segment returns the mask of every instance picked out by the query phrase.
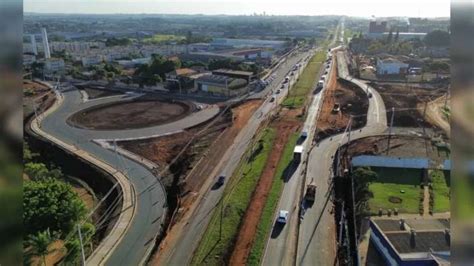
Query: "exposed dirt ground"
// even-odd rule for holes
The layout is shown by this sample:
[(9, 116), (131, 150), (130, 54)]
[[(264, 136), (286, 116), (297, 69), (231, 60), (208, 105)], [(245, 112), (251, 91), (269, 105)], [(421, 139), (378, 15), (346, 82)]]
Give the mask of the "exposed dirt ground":
[[(208, 176), (203, 175), (205, 171), (197, 175), (197, 160), (201, 158), (203, 152), (209, 148), (202, 160), (213, 159), (215, 163), (223, 154), (247, 120), (258, 106), (259, 101), (250, 101), (234, 108), (229, 113), (217, 118), (213, 126), (209, 127), (206, 131), (200, 132), (208, 125), (206, 123), (179, 133), (164, 136), (156, 138), (119, 142), (118, 145), (123, 148), (150, 160), (158, 165), (162, 169), (169, 165), (186, 145), (194, 135), (200, 133), (195, 143), (193, 143), (183, 155), (181, 159), (177, 161), (177, 166), (170, 169), (172, 173), (185, 164), (185, 171), (181, 174), (186, 174), (189, 170), (193, 169), (192, 175), (188, 176), (184, 181), (184, 175), (180, 181), (183, 192), (190, 191), (197, 191)], [(171, 185), (173, 177), (169, 175), (165, 175), (163, 181), (167, 185)], [(210, 162), (209, 166), (216, 166)], [(204, 166), (200, 162), (199, 166)]]
[(424, 157), (429, 158), (437, 164), (441, 164), (446, 159), (448, 159), (448, 151), (445, 149), (437, 147), (432, 140), (428, 140), (422, 137), (414, 136), (392, 136), (390, 143), (390, 150), (387, 154), (388, 140), (388, 136), (374, 136), (360, 139), (353, 141), (349, 146), (349, 155), (354, 156), (363, 154), (374, 155), (380, 155), (396, 157)]
[(370, 85), (378, 91), (382, 97), (387, 111), (387, 121), (390, 121), (392, 107), (395, 107), (394, 126), (399, 127), (434, 127), (433, 125), (423, 119), (424, 107), (425, 103), (429, 102), (441, 96), (446, 92), (446, 88), (441, 88), (425, 85), (424, 86), (413, 84), (408, 84), (408, 85), (397, 83), (371, 83)]
[[(342, 80), (337, 80), (337, 71), (333, 71), (330, 78), (329, 82), (325, 91), (325, 95), (320, 115), (317, 124), (317, 133), (315, 136), (316, 142), (330, 135), (336, 134), (343, 131), (346, 127), (350, 118), (350, 114), (354, 116), (352, 123), (352, 129), (363, 127), (366, 123), (366, 115), (368, 108), (368, 100), (364, 92), (356, 86)], [(337, 102), (340, 106), (340, 112), (333, 112), (333, 108)]]
[(91, 88), (83, 88), (82, 90), (86, 92), (88, 94), (88, 98), (91, 99), (96, 99), (111, 96), (123, 94), (123, 93), (115, 91), (107, 90), (103, 90)]
[(23, 102), (24, 118), (27, 118), (34, 114), (36, 107), (38, 114), (42, 112), (51, 106), (55, 102), (55, 97), (51, 90), (47, 87), (39, 83), (26, 80), (23, 81)]
[[(450, 123), (449, 119), (443, 111), (445, 104), (449, 107), (450, 103), (449, 96), (446, 100), (446, 94), (428, 103), (426, 114), (426, 120), (431, 123), (442, 129), (450, 137)], [(424, 111), (424, 104), (418, 104), (418, 108), (422, 114)]]
[(273, 143), (271, 152), (268, 158), (261, 176), (255, 189), (239, 230), (239, 232), (230, 261), (230, 265), (245, 265), (252, 246), (257, 229), (258, 224), (270, 190), (271, 188), (276, 169), (286, 144), (290, 136), (298, 130), (299, 130), (302, 123), (292, 118), (296, 118), (294, 115), (295, 113), (288, 110), (283, 110), (280, 114), (280, 118), (274, 121), (270, 125), (270, 127), (275, 128), (277, 137)]
[(68, 123), (76, 127), (100, 130), (111, 130), (130, 129), (148, 127), (164, 124), (180, 119), (188, 115), (193, 109), (193, 105), (187, 102), (160, 100), (136, 100), (126, 103), (114, 103), (91, 108), (77, 113), (68, 118)]
[[(178, 208), (170, 223), (169, 230), (166, 237), (160, 245), (160, 249), (166, 248), (167, 239), (171, 239), (175, 236), (173, 225), (182, 219), (185, 213), (189, 211), (195, 201), (197, 194), (208, 177), (213, 179), (212, 173), (218, 161), (221, 159), (240, 131), (245, 125), (254, 112), (261, 104), (261, 100), (253, 100), (246, 102), (231, 109), (231, 117), (227, 116), (221, 121), (216, 121), (216, 127), (221, 127), (221, 133), (216, 135), (207, 136), (208, 140), (212, 143), (204, 153), (196, 154), (195, 159), (190, 165), (193, 165), (191, 170), (187, 167), (185, 173), (182, 173), (180, 179), (181, 195)], [(177, 138), (171, 138), (168, 143), (162, 145), (163, 149), (161, 152), (152, 148), (148, 148), (145, 150), (138, 150), (139, 154), (157, 163), (163, 162), (161, 153), (175, 153), (177, 152), (172, 145), (183, 145), (181, 141)], [(152, 260), (151, 265), (155, 265), (159, 254), (157, 253)], [(152, 145), (144, 145), (144, 147), (151, 147)], [(187, 133), (189, 137), (192, 133)], [(156, 138), (155, 142), (160, 142)], [(176, 140), (176, 144), (173, 140)]]

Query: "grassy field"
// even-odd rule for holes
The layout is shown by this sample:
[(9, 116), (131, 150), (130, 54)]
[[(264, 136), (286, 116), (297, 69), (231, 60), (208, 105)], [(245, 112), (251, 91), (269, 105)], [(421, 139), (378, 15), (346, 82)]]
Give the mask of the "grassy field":
[(432, 184), (434, 196), (434, 200), (433, 211), (436, 212), (446, 212), (450, 210), (450, 188), (448, 187), (448, 183), (445, 178), (443, 171), (438, 170), (434, 170), (429, 173), (432, 179)]
[(183, 36), (173, 35), (161, 34), (157, 34), (152, 37), (146, 38), (142, 41), (145, 43), (150, 44), (157, 44), (161, 43), (179, 41), (185, 39), (185, 37)]
[(319, 69), (326, 58), (326, 50), (324, 47), (321, 51), (317, 52), (311, 59), (296, 83), (290, 91), (288, 96), (281, 105), (288, 108), (297, 108), (302, 107), (304, 103), (307, 98), (309, 92), (313, 89)]
[[(251, 198), (253, 192), (264, 168), (276, 133), (273, 129), (267, 128), (262, 133), (259, 138), (259, 144), (254, 145), (252, 155), (241, 161), (229, 182), (224, 193), (224, 207), (217, 206), (216, 209), (193, 257), (192, 265), (220, 265), (224, 264), (223, 259), (230, 251), (238, 231), (239, 225)], [(220, 228), (222, 220), (222, 231), (220, 234)], [(223, 208), (223, 215), (220, 214)]]
[(285, 148), (278, 164), (273, 181), (271, 189), (264, 207), (255, 238), (247, 263), (247, 265), (260, 265), (268, 236), (271, 231), (274, 213), (274, 211), (277, 206), (284, 183), (284, 177), (283, 175), (285, 170), (291, 163), (293, 156), (293, 150), (299, 137), (299, 133), (294, 133), (290, 138), (285, 146)]
[[(374, 214), (378, 213), (379, 208), (385, 210), (397, 208), (400, 213), (419, 213), (420, 195), (421, 189), (420, 185), (421, 181), (421, 171), (408, 169), (372, 168), (378, 175), (378, 180), (368, 186), (374, 197), (369, 200), (370, 213)], [(401, 203), (394, 203), (389, 201), (390, 197), (396, 197), (402, 199)], [(401, 192), (403, 189), (404, 193)]]
[[(374, 214), (378, 213), (379, 208), (381, 208), (385, 211), (391, 209), (397, 208), (400, 213), (419, 213), (420, 193), (421, 188), (418, 186), (402, 184), (384, 183), (373, 183), (369, 185), (370, 192), (371, 190), (374, 196), (369, 201), (370, 212)], [(393, 203), (389, 201), (389, 197), (398, 197), (403, 201), (400, 203)], [(405, 193), (400, 193), (402, 189)]]

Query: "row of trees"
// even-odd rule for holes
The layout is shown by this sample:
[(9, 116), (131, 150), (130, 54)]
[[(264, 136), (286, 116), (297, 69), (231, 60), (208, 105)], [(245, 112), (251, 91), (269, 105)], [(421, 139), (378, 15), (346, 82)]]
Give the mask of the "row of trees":
[(68, 183), (64, 182), (64, 176), (60, 169), (53, 166), (47, 166), (34, 160), (40, 155), (31, 152), (25, 141), (24, 148), (24, 172), (27, 178), (24, 183), (23, 190), (23, 210), (24, 236), (25, 264), (30, 265), (34, 259), (40, 258), (43, 264), (46, 264), (46, 256), (51, 253), (57, 251), (51, 248), (51, 244), (58, 240), (62, 240), (64, 244), (64, 252), (66, 255), (63, 259), (65, 263), (75, 264), (79, 258), (81, 249), (77, 233), (77, 226), (80, 225), (80, 229), (82, 234), (84, 243), (90, 243), (95, 232), (95, 228), (93, 224), (86, 220), (87, 209), (84, 203)]
[(161, 81), (165, 80), (165, 74), (174, 70), (181, 67), (181, 62), (178, 60), (170, 60), (158, 54), (152, 55), (152, 60), (150, 64), (146, 64), (142, 65), (135, 71), (134, 75), (134, 79), (137, 80), (140, 86), (147, 85), (155, 85)]

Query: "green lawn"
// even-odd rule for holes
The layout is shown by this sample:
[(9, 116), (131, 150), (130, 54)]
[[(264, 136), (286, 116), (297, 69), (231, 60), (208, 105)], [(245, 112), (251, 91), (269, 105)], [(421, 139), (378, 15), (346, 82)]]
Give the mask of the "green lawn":
[(326, 50), (324, 47), (321, 51), (317, 52), (311, 59), (296, 83), (290, 90), (287, 98), (283, 101), (282, 106), (289, 108), (297, 108), (302, 107), (307, 97), (309, 92), (312, 90), (315, 83), (317, 74), (322, 63), (326, 58)]
[(450, 209), (450, 188), (448, 187), (448, 183), (443, 172), (439, 170), (434, 170), (430, 172), (432, 180), (433, 193), (434, 199), (433, 212), (448, 212)]
[[(221, 205), (217, 205), (216, 209), (193, 257), (192, 265), (222, 265), (224, 257), (230, 252), (239, 228), (240, 222), (244, 215), (254, 190), (266, 163), (275, 135), (275, 129), (266, 128), (259, 137), (259, 143), (254, 145), (252, 155), (243, 157), (244, 159), (240, 163), (225, 189), (223, 215), (221, 215)], [(220, 227), (222, 219), (222, 231), (220, 236)]]
[(284, 184), (283, 175), (285, 170), (291, 163), (293, 156), (293, 150), (299, 137), (299, 133), (294, 133), (290, 138), (285, 146), (285, 148), (278, 164), (273, 181), (272, 186), (265, 204), (257, 230), (254, 242), (248, 258), (247, 265), (260, 265), (263, 253), (269, 233), (270, 233), (273, 225), (272, 223), (274, 218), (274, 211), (277, 206)]
[[(377, 214), (380, 207), (385, 211), (391, 209), (397, 208), (400, 213), (419, 213), (420, 196), (420, 192), (421, 188), (417, 185), (398, 184), (388, 183), (381, 183), (375, 182), (369, 185), (369, 189), (373, 192), (373, 197), (369, 201), (370, 212), (373, 214)], [(403, 200), (401, 203), (393, 203), (389, 201), (389, 197), (397, 197)], [(404, 193), (401, 193), (401, 190), (404, 190)]]
[[(378, 213), (379, 208), (385, 210), (397, 208), (400, 213), (419, 213), (419, 209), (421, 188), (420, 186), (421, 182), (422, 171), (415, 169), (376, 168), (372, 166), (372, 170), (376, 172), (378, 176), (377, 180), (369, 185), (369, 188), (372, 192), (374, 197), (369, 200), (370, 213), (374, 214)], [(397, 197), (403, 200), (401, 203), (393, 203), (389, 201), (389, 197)], [(402, 189), (405, 193), (400, 193)]]
[(179, 41), (185, 39), (185, 37), (183, 36), (174, 35), (164, 34), (157, 34), (152, 37), (146, 38), (142, 41), (145, 43), (150, 44), (157, 44), (167, 42)]

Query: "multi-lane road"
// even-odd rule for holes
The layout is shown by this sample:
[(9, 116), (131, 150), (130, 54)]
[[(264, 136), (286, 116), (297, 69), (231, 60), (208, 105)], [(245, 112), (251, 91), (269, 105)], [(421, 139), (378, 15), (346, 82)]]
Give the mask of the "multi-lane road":
[[(197, 246), (209, 222), (212, 213), (221, 198), (224, 189), (215, 190), (211, 190), (211, 184), (216, 181), (210, 177), (204, 186), (193, 210), (189, 211), (179, 224), (175, 225), (172, 230), (173, 238), (167, 239), (166, 248), (161, 251), (157, 260), (160, 265), (188, 265)], [(283, 100), (288, 91), (288, 86), (285, 87), (280, 94), (269, 95), (280, 88), (284, 79), (296, 64), (303, 61), (306, 57), (310, 56), (312, 52), (295, 52), (293, 56), (288, 57), (273, 73), (275, 78), (260, 95), (268, 95), (262, 104), (256, 111), (228, 149), (220, 162), (216, 162), (216, 167), (214, 172), (214, 176), (220, 174), (227, 176), (231, 176), (239, 162), (244, 155), (247, 148), (253, 141), (257, 131), (263, 121), (265, 121), (269, 114), (276, 109), (277, 104)], [(290, 79), (291, 84), (296, 81), (297, 74)], [(272, 102), (272, 97), (276, 97)]]

